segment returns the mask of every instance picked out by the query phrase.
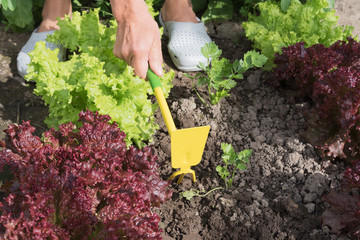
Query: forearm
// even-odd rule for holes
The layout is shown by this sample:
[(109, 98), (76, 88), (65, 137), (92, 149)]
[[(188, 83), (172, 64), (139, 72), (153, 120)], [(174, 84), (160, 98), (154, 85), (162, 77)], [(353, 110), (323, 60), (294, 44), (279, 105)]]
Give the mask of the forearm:
[(111, 5), (114, 18), (119, 22), (120, 21), (128, 19), (130, 17), (138, 17), (145, 14), (149, 14), (148, 7), (145, 2), (144, 0), (110, 0)]

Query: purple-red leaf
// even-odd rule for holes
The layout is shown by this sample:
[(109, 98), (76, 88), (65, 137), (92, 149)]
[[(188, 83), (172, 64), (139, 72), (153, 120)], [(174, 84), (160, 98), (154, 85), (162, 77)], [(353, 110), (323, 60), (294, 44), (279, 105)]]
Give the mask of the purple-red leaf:
[(352, 196), (347, 193), (331, 191), (328, 195), (323, 196), (322, 200), (328, 202), (332, 207), (324, 211), (322, 218), (323, 225), (328, 225), (333, 233), (339, 234), (344, 231), (348, 232), (360, 238), (360, 215), (359, 196)]
[(357, 159), (360, 155), (360, 133), (359, 135), (360, 117), (359, 111), (360, 103), (360, 43), (349, 37), (347, 42), (343, 41), (338, 41), (328, 48), (320, 44), (318, 44), (305, 48), (302, 42), (283, 49), (283, 53), (276, 56), (275, 62), (278, 66), (273, 70), (280, 84), (288, 86), (295, 89), (304, 97), (309, 97), (312, 101), (313, 108), (306, 113), (308, 128), (303, 135), (308, 141), (322, 150), (324, 156), (332, 158), (338, 157), (342, 158)]
[(161, 230), (158, 225), (160, 218), (153, 212), (151, 208), (158, 207), (171, 196), (171, 192), (167, 189), (169, 183), (160, 179), (158, 169), (157, 158), (149, 146), (141, 150), (134, 147), (126, 148), (125, 134), (119, 130), (116, 123), (109, 124), (110, 116), (85, 111), (79, 114), (82, 125), (77, 132), (73, 123), (61, 125), (58, 132), (52, 129), (44, 133), (44, 141), (32, 134), (35, 130), (28, 121), (19, 126), (10, 125), (6, 132), (6, 139), (1, 145), (5, 147), (0, 152), (0, 170), (9, 165), (13, 173), (13, 179), (2, 186), (2, 190), (6, 195), (4, 203), (0, 205), (0, 223), (4, 230), (2, 237), (8, 239), (17, 239), (17, 235), (24, 239), (99, 239), (118, 239), (125, 237), (132, 239), (161, 239)]

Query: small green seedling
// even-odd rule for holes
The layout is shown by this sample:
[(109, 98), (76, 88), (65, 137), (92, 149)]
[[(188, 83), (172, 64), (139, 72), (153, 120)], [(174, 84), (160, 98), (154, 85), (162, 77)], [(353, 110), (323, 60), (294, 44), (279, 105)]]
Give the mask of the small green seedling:
[(213, 106), (218, 103), (224, 97), (230, 96), (229, 91), (237, 85), (236, 79), (243, 79), (243, 73), (247, 71), (249, 68), (258, 67), (262, 67), (267, 60), (265, 56), (255, 51), (248, 51), (244, 56), (243, 60), (236, 60), (232, 63), (228, 59), (220, 57), (222, 52), (214, 42), (206, 44), (201, 50), (202, 54), (207, 60), (207, 64), (199, 63), (199, 66), (205, 73), (199, 72), (194, 76), (187, 75), (193, 82), (193, 89), (204, 104), (205, 102), (203, 98), (202, 98), (197, 90), (197, 87), (206, 86), (210, 97), (210, 102)]
[(213, 189), (212, 189), (204, 194), (201, 194), (206, 191), (194, 190), (196, 189), (191, 189), (187, 191), (182, 192), (179, 194), (180, 198), (186, 198), (187, 200), (191, 200), (192, 198), (196, 196), (200, 197), (204, 197), (211, 193), (212, 192), (216, 190), (223, 189), (223, 187), (217, 187)]
[[(232, 145), (225, 143), (221, 143), (221, 147), (223, 151), (223, 155), (221, 156), (225, 164), (225, 167), (219, 166), (216, 167), (216, 170), (220, 176), (225, 182), (226, 188), (231, 187), (233, 179), (234, 178), (236, 169), (241, 170), (246, 170), (247, 168), (246, 164), (249, 163), (249, 159), (252, 154), (252, 150), (246, 149), (238, 153), (235, 152)], [(189, 200), (196, 196), (200, 197), (204, 197), (216, 190), (223, 189), (223, 187), (217, 187), (212, 189), (205, 193), (204, 194), (205, 190), (199, 190), (191, 189), (187, 191), (181, 192), (179, 195), (180, 198), (185, 198)], [(230, 173), (228, 168), (231, 164), (233, 166), (233, 170), (230, 178), (229, 179)]]
[[(252, 150), (250, 149), (246, 149), (238, 153), (235, 152), (233, 146), (230, 144), (225, 143), (221, 143), (221, 147), (223, 151), (222, 160), (224, 161), (225, 165), (224, 167), (220, 165), (216, 167), (216, 170), (221, 178), (225, 181), (225, 184), (227, 188), (231, 187), (234, 176), (237, 169), (241, 171), (248, 169), (246, 164), (249, 163), (249, 159), (252, 154)], [(233, 166), (233, 170), (231, 176), (228, 167), (232, 165)]]

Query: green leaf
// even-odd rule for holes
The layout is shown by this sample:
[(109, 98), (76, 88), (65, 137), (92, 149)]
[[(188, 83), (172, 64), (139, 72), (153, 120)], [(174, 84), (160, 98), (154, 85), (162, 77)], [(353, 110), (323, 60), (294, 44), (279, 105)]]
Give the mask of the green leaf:
[[(218, 187), (214, 188), (205, 193), (205, 190), (201, 190), (191, 189), (187, 191), (181, 192), (179, 195), (180, 198), (186, 198), (187, 200), (191, 200), (192, 198), (196, 196), (201, 197), (205, 197), (211, 193), (217, 190), (222, 189), (224, 188), (222, 187)], [(202, 194), (203, 192), (204, 194)]]
[(218, 84), (225, 81), (229, 78), (232, 72), (232, 65), (228, 59), (224, 58), (218, 59), (216, 58), (212, 60), (211, 68), (209, 72), (208, 73), (209, 78), (210, 78), (212, 83), (217, 84)]
[(348, 36), (353, 36), (351, 27), (347, 26), (344, 27), (337, 25), (337, 18), (334, 11), (325, 11), (324, 9), (329, 8), (329, 2), (326, 0), (317, 0), (307, 1), (303, 4), (298, 0), (292, 0), (286, 12), (282, 11), (279, 2), (273, 1), (266, 1), (258, 4), (259, 14), (249, 14), (248, 21), (242, 22), (247, 38), (252, 41), (254, 48), (259, 49), (263, 55), (268, 58), (264, 68), (266, 70), (271, 70), (275, 65), (273, 61), (275, 57), (275, 53), (281, 53), (282, 48), (304, 41), (307, 47), (319, 43), (328, 46), (339, 40), (346, 40)]
[(238, 159), (239, 159), (243, 162), (247, 163), (249, 162), (249, 158), (250, 158), (252, 154), (252, 150), (250, 149), (246, 149), (238, 153)]
[(225, 143), (221, 143), (221, 148), (223, 151), (225, 155), (227, 155), (231, 154), (232, 151), (233, 153), (233, 148), (231, 144)]
[[(238, 153), (235, 152), (233, 147), (231, 144), (225, 143), (221, 143), (221, 147), (223, 151), (222, 158), (226, 165), (226, 168), (217, 165), (216, 170), (220, 176), (224, 179), (226, 186), (229, 187), (232, 185), (232, 180), (234, 176), (235, 172), (235, 169), (243, 170), (247, 170), (246, 162), (247, 164), (252, 153), (252, 150), (248, 149), (246, 149)], [(230, 179), (226, 180), (230, 173), (229, 173), (227, 169), (228, 165), (233, 165), (235, 168), (232, 173), (232, 175)], [(227, 174), (225, 178), (223, 177), (225, 174), (225, 170)]]
[(237, 82), (233, 80), (229, 80), (226, 84), (226, 86), (224, 86), (224, 90), (225, 89), (229, 90), (233, 88), (237, 85)]
[(229, 164), (231, 164), (238, 168), (239, 170), (243, 170), (247, 168), (245, 164), (249, 162), (249, 158), (250, 158), (252, 154), (252, 150), (248, 149), (246, 149), (238, 153), (235, 152), (233, 147), (231, 144), (223, 143), (222, 142), (221, 146), (224, 152), (221, 158)]
[(190, 201), (193, 197), (198, 195), (197, 191), (196, 191), (192, 189), (190, 189), (190, 190), (182, 192), (179, 194), (180, 198), (185, 198)]
[(281, 0), (281, 5), (280, 3), (281, 7), (281, 10), (285, 12), (286, 12), (291, 4), (291, 1), (293, 0)]
[(240, 163), (236, 165), (236, 168), (241, 171), (243, 171), (247, 169), (247, 167), (244, 163)]
[(201, 20), (204, 22), (214, 21), (219, 22), (221, 22), (232, 19), (234, 11), (233, 1), (229, 0), (210, 0), (209, 4), (207, 9), (202, 16)]
[(18, 27), (19, 28), (25, 28), (33, 24), (33, 18), (32, 9), (33, 5), (31, 0), (22, 0), (20, 5), (19, 0), (8, 0), (7, 5), (8, 3), (6, 10), (5, 7), (2, 10), (3, 14), (9, 23), (10, 25), (14, 25)]
[(244, 56), (244, 60), (236, 60), (232, 64), (229, 59), (224, 58), (220, 58), (221, 52), (218, 47), (214, 42), (212, 42), (205, 45), (201, 50), (202, 54), (209, 60), (211, 59), (211, 66), (206, 66), (203, 64), (199, 64), (202, 69), (204, 70), (205, 74), (197, 80), (196, 86), (201, 86), (208, 85), (208, 90), (211, 104), (214, 105), (218, 103), (222, 98), (230, 96), (229, 91), (236, 86), (237, 82), (233, 79), (242, 79), (243, 77), (242, 73), (251, 67), (256, 66), (262, 66), (266, 61), (266, 57), (259, 53), (255, 51), (251, 51), (247, 52)]
[(237, 154), (237, 158), (236, 165), (237, 169), (242, 170), (246, 170), (247, 168), (246, 163), (249, 163), (249, 160), (252, 154), (252, 150), (248, 149), (245, 149)]
[(10, 11), (15, 11), (16, 8), (18, 4), (18, 1), (16, 0), (0, 0), (0, 6), (2, 6), (2, 7), (5, 11), (9, 10)]
[(198, 78), (197, 82), (197, 86), (203, 86), (207, 84), (209, 84), (208, 80), (209, 79), (204, 76), (202, 76)]
[[(70, 122), (77, 123), (79, 111), (88, 109), (92, 111), (97, 111), (101, 114), (108, 114), (118, 125), (120, 129), (126, 133), (126, 142), (129, 146), (134, 142), (139, 148), (152, 141), (152, 137), (158, 128), (155, 120), (154, 113), (157, 108), (157, 104), (152, 103), (148, 96), (153, 93), (149, 83), (133, 74), (133, 68), (129, 66), (122, 60), (114, 56), (112, 51), (116, 35), (117, 26), (115, 21), (111, 21), (109, 27), (100, 22), (97, 9), (82, 13), (74, 12), (71, 20), (68, 16), (58, 22), (60, 30), (48, 37), (49, 41), (61, 44), (71, 50), (72, 55), (68, 61), (60, 62), (57, 56), (58, 50), (53, 51), (45, 47), (44, 41), (37, 43), (34, 50), (29, 54), (31, 58), (26, 79), (36, 82), (35, 94), (39, 95), (49, 107), (49, 115), (46, 120), (47, 126), (57, 128), (60, 124)], [(161, 78), (162, 86), (166, 98), (172, 86), (172, 80), (175, 72), (170, 71)]]
[(215, 58), (219, 58), (222, 53), (222, 52), (214, 42), (209, 42), (211, 43), (206, 43), (204, 47), (201, 48), (201, 52), (204, 57), (208, 59)]
[(230, 96), (226, 90), (220, 90), (222, 91), (218, 91), (213, 94), (210, 94), (211, 103), (212, 105), (216, 105), (223, 97), (227, 97)]
[(220, 87), (220, 83), (217, 83), (215, 82), (211, 84), (211, 88), (215, 90), (215, 92), (218, 92), (221, 86)]
[(329, 5), (329, 8), (333, 9), (335, 6), (335, 0), (327, 0)]
[(240, 72), (243, 67), (244, 63), (243, 65), (243, 60), (240, 60), (236, 59), (233, 63), (233, 70), (235, 73)]
[(243, 79), (243, 75), (241, 74), (235, 74), (233, 77), (236, 79)]
[(244, 56), (244, 66), (246, 66), (249, 68), (254, 67), (252, 66), (259, 67), (263, 67), (267, 60), (267, 57), (255, 51), (251, 50), (247, 52), (246, 52)]
[(330, 12), (333, 8), (334, 10), (335, 4), (335, 0), (327, 0), (329, 5), (329, 7), (328, 8), (324, 8), (325, 13), (326, 12)]
[(73, 3), (79, 7), (83, 6), (82, 5), (79, 1), (80, 0), (73, 0)]
[(227, 176), (230, 174), (225, 167), (219, 166), (218, 167), (217, 165), (216, 170), (220, 177), (224, 180), (226, 180)]
[(200, 66), (198, 67), (204, 71), (206, 71), (207, 65), (206, 67), (205, 63), (201, 62), (199, 62), (198, 66)]

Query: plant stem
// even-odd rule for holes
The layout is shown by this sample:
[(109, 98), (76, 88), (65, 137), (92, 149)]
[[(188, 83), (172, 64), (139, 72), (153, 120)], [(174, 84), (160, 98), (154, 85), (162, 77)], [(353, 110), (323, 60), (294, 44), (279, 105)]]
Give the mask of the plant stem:
[[(233, 171), (232, 175), (228, 182), (231, 180), (232, 183), (232, 180), (235, 174), (236, 169), (236, 167)], [(232, 185), (227, 186), (230, 187)]]
[[(227, 188), (228, 188), (228, 184), (229, 180), (227, 180), (228, 175), (222, 180), (224, 180), (226, 187)], [(228, 167), (228, 162), (224, 160), (225, 164), (225, 168), (227, 173), (229, 174)]]
[(208, 107), (208, 105), (201, 96), (200, 94), (194, 86), (194, 89), (197, 95), (204, 104)]
[(205, 197), (206, 196), (212, 192), (219, 189), (223, 189), (223, 187), (217, 187), (213, 189), (204, 194), (198, 194), (197, 196), (201, 197)]

